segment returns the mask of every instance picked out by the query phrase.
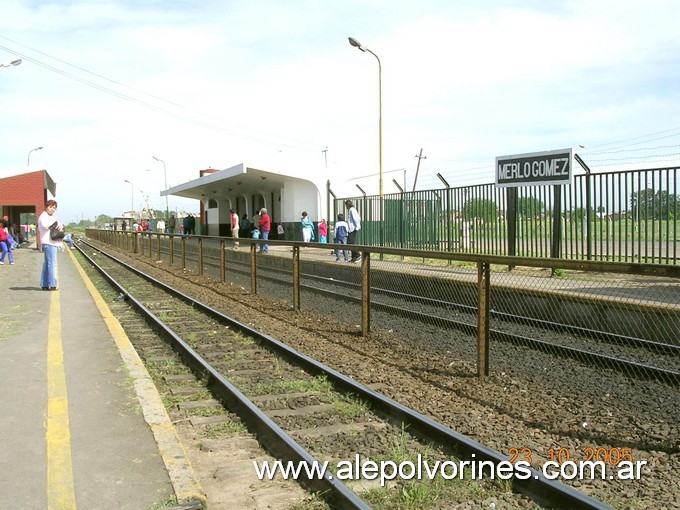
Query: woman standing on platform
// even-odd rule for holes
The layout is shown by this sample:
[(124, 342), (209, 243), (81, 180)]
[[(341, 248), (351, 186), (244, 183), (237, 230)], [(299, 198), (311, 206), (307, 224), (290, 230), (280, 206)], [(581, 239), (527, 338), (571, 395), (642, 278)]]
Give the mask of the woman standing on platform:
[(57, 253), (62, 244), (62, 239), (52, 239), (50, 232), (50, 227), (56, 223), (56, 230), (63, 231), (63, 224), (59, 222), (55, 214), (57, 207), (57, 202), (54, 200), (48, 200), (45, 204), (45, 210), (40, 216), (38, 220), (38, 227), (41, 249), (44, 254), (44, 261), (41, 276), (41, 286), (42, 290), (57, 291), (57, 279), (56, 275), (57, 263)]

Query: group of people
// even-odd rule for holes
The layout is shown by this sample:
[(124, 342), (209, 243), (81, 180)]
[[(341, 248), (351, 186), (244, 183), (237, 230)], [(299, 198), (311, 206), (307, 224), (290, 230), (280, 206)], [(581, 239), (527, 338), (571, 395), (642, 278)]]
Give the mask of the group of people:
[[(356, 208), (351, 200), (346, 200), (345, 204), (347, 211), (347, 220), (342, 212), (337, 215), (337, 220), (334, 226), (333, 239), (336, 244), (346, 244), (351, 245), (356, 244), (356, 236), (361, 227), (361, 218)], [(302, 211), (301, 224), (303, 242), (310, 242), (315, 240), (314, 229), (314, 224), (309, 217), (307, 211)], [(328, 234), (328, 225), (323, 218), (318, 225), (319, 239), (319, 243), (326, 243)], [(351, 259), (348, 260), (348, 250), (342, 250), (345, 262), (350, 262), (355, 263), (361, 261), (361, 256), (359, 252), (354, 250), (351, 251)], [(336, 261), (340, 261), (340, 249), (334, 251), (336, 257)]]
[(14, 264), (13, 250), (26, 244), (28, 244), (26, 237), (19, 226), (16, 224), (10, 224), (5, 217), (4, 219), (0, 219), (0, 265), (4, 265), (6, 258), (10, 266)]
[[(74, 248), (69, 234), (64, 233), (64, 226), (55, 215), (58, 205), (55, 200), (48, 200), (45, 204), (45, 210), (39, 217), (37, 226), (41, 249), (44, 255), (44, 260), (41, 276), (41, 290), (57, 290), (57, 279), (56, 275), (57, 253), (63, 246), (64, 240)], [(232, 237), (238, 240), (240, 230), (247, 231), (252, 228), (250, 236), (268, 241), (271, 228), (271, 219), (266, 208), (261, 208), (251, 223), (245, 214), (240, 220), (236, 211), (231, 210), (231, 221)], [(333, 235), (335, 244), (355, 245), (357, 234), (361, 227), (361, 217), (351, 200), (346, 200), (345, 204), (347, 211), (347, 220), (344, 214), (338, 214)], [(5, 220), (0, 220), (0, 264), (4, 264), (7, 255), (9, 264), (14, 264), (12, 250), (18, 243), (22, 242), (21, 237), (15, 238), (10, 231)], [(304, 242), (314, 241), (314, 225), (305, 210), (302, 214), (301, 222)], [(318, 226), (319, 230), (319, 242), (325, 243), (328, 235), (328, 226), (324, 218)], [(191, 214), (183, 220), (188, 223), (184, 229), (189, 234), (195, 227), (195, 218)], [(361, 261), (361, 253), (352, 249), (350, 262), (355, 263)], [(268, 243), (259, 244), (259, 253), (267, 254), (269, 250)], [(143, 220), (139, 225), (133, 225), (134, 230), (149, 228)], [(344, 261), (348, 261), (348, 251), (343, 249)], [(340, 260), (340, 249), (335, 251), (336, 261)], [(194, 219), (194, 227), (187, 218)], [(239, 243), (235, 240), (235, 249)], [(53, 232), (61, 232), (56, 236)], [(162, 225), (164, 231), (164, 221)]]
[[(29, 243), (28, 238), (30, 231), (34, 236), (36, 227), (35, 224), (26, 227), (25, 233), (17, 224), (10, 224), (6, 217), (0, 220), (0, 265), (4, 265), (6, 260), (9, 265), (15, 265), (14, 250)], [(67, 242), (71, 242), (69, 234), (65, 234)]]
[[(193, 214), (189, 214), (182, 219), (182, 223), (179, 225), (177, 233), (181, 235), (186, 234), (195, 235), (196, 219)], [(158, 219), (156, 223), (155, 230), (158, 233), (164, 233), (173, 234), (177, 225), (177, 218), (172, 214), (168, 220), (167, 225), (163, 218)], [(152, 221), (150, 220), (143, 219), (138, 222), (132, 223), (131, 227), (133, 232), (146, 233), (152, 233)], [(121, 230), (126, 231), (128, 226), (127, 222), (123, 221)]]

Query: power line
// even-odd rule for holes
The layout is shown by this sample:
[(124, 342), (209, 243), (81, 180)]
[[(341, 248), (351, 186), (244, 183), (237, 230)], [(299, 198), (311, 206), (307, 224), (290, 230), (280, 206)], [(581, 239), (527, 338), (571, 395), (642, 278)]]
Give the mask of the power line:
[(196, 110), (192, 111), (177, 103), (149, 93), (134, 88), (58, 58), (52, 56), (44, 52), (34, 49), (0, 35), (3, 38), (63, 64), (109, 82), (166, 103), (173, 107), (187, 110), (188, 115), (196, 115), (216, 121), (216, 123), (203, 121), (184, 114), (170, 111), (165, 107), (157, 105), (118, 91), (68, 72), (34, 58), (25, 54), (0, 45), (0, 50), (19, 56), (28, 61), (36, 64), (58, 74), (118, 98), (167, 116), (202, 127), (228, 133), (232, 135), (261, 142), (266, 142), (289, 148), (293, 148), (310, 150), (312, 145), (309, 141), (298, 140), (275, 133), (270, 133), (247, 126), (239, 125), (232, 123), (233, 128), (227, 128), (223, 123), (223, 119)]

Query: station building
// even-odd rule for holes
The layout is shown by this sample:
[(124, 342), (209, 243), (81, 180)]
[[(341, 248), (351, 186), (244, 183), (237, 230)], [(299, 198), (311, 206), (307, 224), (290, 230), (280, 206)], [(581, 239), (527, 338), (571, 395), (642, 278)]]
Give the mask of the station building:
[(250, 219), (263, 208), (267, 209), (272, 221), (272, 238), (275, 238), (276, 225), (281, 223), (285, 229), (284, 239), (295, 239), (295, 225), (299, 224), (301, 212), (306, 210), (315, 223), (326, 216), (328, 197), (327, 186), (318, 180), (305, 178), (277, 172), (264, 170), (242, 163), (223, 170), (211, 169), (201, 170), (197, 179), (172, 187), (160, 194), (164, 196), (170, 195), (199, 200), (200, 204), (202, 234), (206, 235), (225, 236), (230, 235), (230, 212), (233, 208), (241, 219), (245, 214)]
[[(205, 235), (230, 236), (230, 210), (235, 210), (241, 219), (245, 213), (250, 220), (261, 208), (266, 208), (272, 220), (271, 238), (276, 238), (276, 227), (280, 222), (284, 227), (284, 240), (301, 240), (300, 221), (302, 211), (306, 211), (316, 225), (322, 218), (332, 223), (338, 209), (338, 198), (356, 196), (357, 189), (377, 192), (377, 177), (370, 176), (348, 181), (334, 174), (332, 184), (328, 174), (321, 172), (312, 177), (297, 176), (291, 172), (265, 170), (243, 162), (224, 170), (210, 169), (200, 170), (198, 178), (170, 188), (161, 192), (161, 196), (176, 196), (198, 200), (200, 204), (201, 233)], [(387, 192), (397, 190), (386, 179)], [(397, 171), (400, 175), (404, 173), (403, 169)]]

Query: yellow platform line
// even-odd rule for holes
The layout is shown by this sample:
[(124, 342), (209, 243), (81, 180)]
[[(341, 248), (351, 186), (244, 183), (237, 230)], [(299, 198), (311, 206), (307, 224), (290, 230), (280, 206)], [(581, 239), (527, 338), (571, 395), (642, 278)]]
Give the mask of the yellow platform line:
[(199, 482), (182, 444), (164, 406), (151, 377), (121, 325), (76, 258), (70, 250), (66, 250), (71, 258), (102, 316), (118, 348), (129, 374), (133, 378), (135, 391), (145, 420), (152, 431), (168, 473), (176, 498), (179, 503), (195, 500), (199, 500), (206, 509), (208, 506), (206, 495)]
[(47, 352), (47, 372), (48, 394), (46, 433), (47, 461), (47, 509), (62, 510), (70, 510), (76, 507), (72, 468), (70, 432), (67, 391), (62, 340), (60, 297), (60, 291), (51, 292), (48, 333)]

